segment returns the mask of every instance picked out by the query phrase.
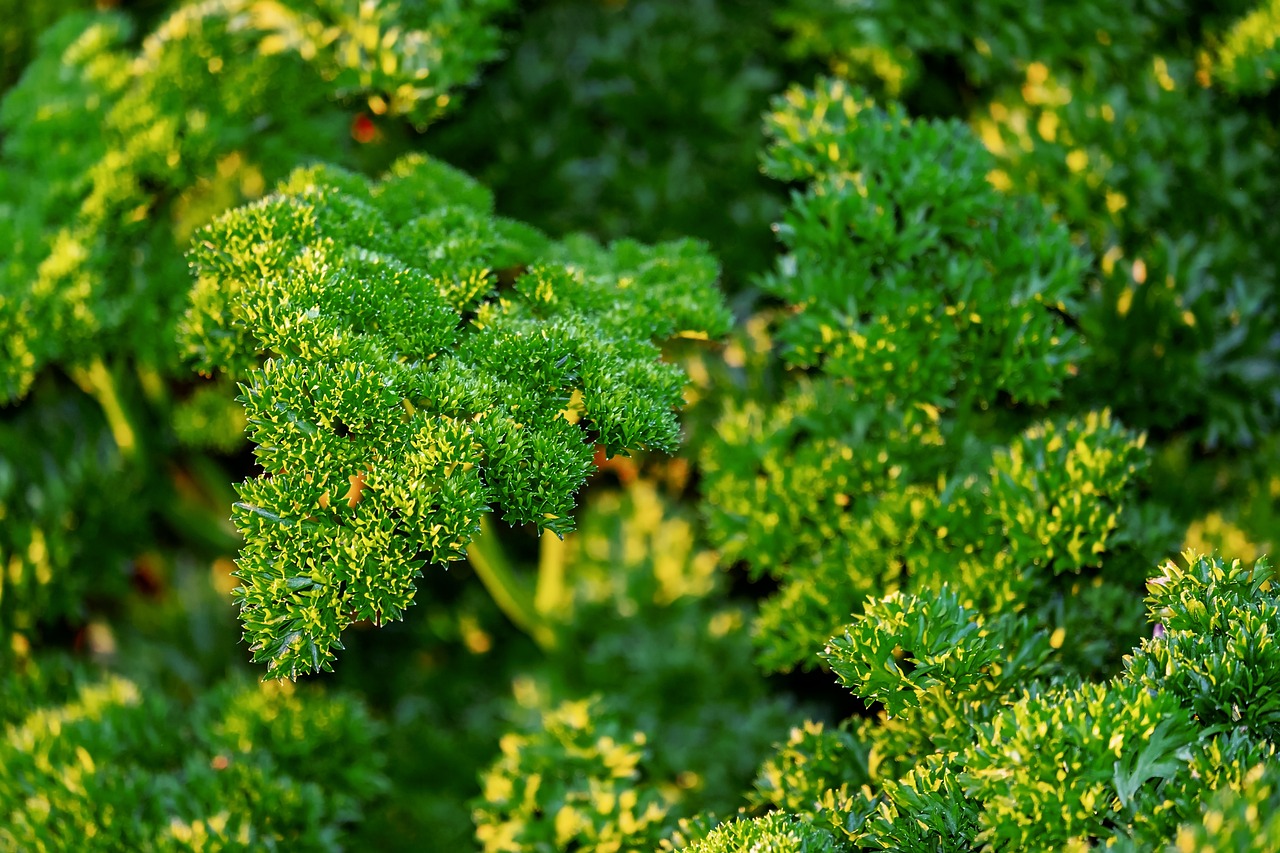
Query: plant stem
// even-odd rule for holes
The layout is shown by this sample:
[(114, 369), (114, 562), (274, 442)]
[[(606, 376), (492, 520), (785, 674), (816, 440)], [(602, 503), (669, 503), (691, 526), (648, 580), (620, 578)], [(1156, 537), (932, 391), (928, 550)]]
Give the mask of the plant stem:
[(131, 461), (137, 454), (137, 435), (131, 420), (127, 414), (118, 391), (114, 376), (100, 357), (96, 357), (85, 367), (71, 368), (70, 374), (76, 383), (100, 405), (121, 456)]
[(497, 605), (512, 622), (528, 634), (545, 651), (555, 649), (558, 638), (551, 626), (536, 609), (533, 598), (525, 586), (515, 574), (487, 516), (480, 521), (481, 532), (467, 548), (469, 562)]
[(554, 534), (544, 533), (540, 539), (539, 568), (534, 600), (534, 606), (539, 616), (544, 618), (551, 614), (564, 603), (565, 580), (566, 546), (564, 540)]

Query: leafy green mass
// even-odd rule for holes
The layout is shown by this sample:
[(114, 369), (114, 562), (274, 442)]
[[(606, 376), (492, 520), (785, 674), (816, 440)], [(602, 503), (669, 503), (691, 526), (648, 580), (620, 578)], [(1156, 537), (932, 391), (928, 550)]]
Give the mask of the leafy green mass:
[(398, 620), (414, 596), (414, 580), (424, 568), (461, 559), (491, 506), (509, 523), (562, 535), (572, 529), (575, 497), (588, 475), (597, 443), (608, 452), (674, 449), (683, 375), (662, 360), (655, 342), (677, 335), (721, 335), (729, 319), (715, 292), (716, 264), (697, 244), (554, 246), (529, 228), (495, 217), (487, 192), (439, 162), (410, 157), (397, 163), (380, 184), (328, 168), (297, 171), (271, 197), (223, 216), (197, 235), (191, 261), (197, 281), (182, 336), (201, 370), (223, 369), (241, 382), (249, 433), (263, 474), (240, 484), (235, 522), (247, 541), (239, 561), (239, 599), (254, 656), (279, 676), (329, 668), (342, 630), (353, 622)]
[(0, 852), (380, 850), (507, 853), (853, 853), (865, 851), (1267, 853), (1280, 849), (1280, 590), (1273, 564), (1280, 533), (1280, 168), (1280, 3), (1276, 0), (909, 3), (897, 0), (0, 0)]

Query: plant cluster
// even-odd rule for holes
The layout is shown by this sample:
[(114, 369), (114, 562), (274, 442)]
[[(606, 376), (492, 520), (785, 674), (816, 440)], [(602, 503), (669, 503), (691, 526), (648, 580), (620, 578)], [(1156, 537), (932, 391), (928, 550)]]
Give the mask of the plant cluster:
[(36, 851), (145, 849), (188, 850), (214, 845), (274, 850), (286, 838), (290, 850), (338, 850), (342, 829), (360, 818), (362, 805), (384, 785), (380, 755), (370, 750), (379, 728), (362, 705), (350, 698), (331, 698), (287, 685), (264, 691), (241, 679), (230, 679), (185, 705), (120, 676), (92, 674), (61, 658), (24, 665), (21, 682), (5, 680), (3, 702), (5, 739), (0, 746), (0, 843), (7, 849)]
[[(79, 617), (80, 597), (89, 584), (109, 592), (127, 571), (123, 560), (148, 544), (144, 527), (167, 523), (226, 548), (217, 521), (194, 511), (164, 470), (175, 456), (240, 445), (241, 423), (227, 388), (192, 390), (175, 331), (191, 289), (184, 254), (194, 229), (227, 207), (258, 195), (304, 159), (359, 160), (348, 129), (353, 105), (402, 113), (417, 123), (434, 118), (448, 103), (448, 89), (467, 79), (495, 51), (496, 33), (488, 19), (500, 7), (482, 3), (467, 11), (412, 5), (352, 10), (345, 5), (215, 0), (179, 6), (135, 47), (133, 21), (119, 13), (68, 16), (41, 37), (40, 52), (0, 108), (3, 142), (0, 180), (0, 236), (8, 250), (0, 271), (0, 400), (7, 404), (2, 426), (5, 455), (0, 462), (0, 511), (7, 519), (0, 541), (0, 563), (9, 564), (5, 630)], [(83, 566), (85, 545), (102, 549), (99, 581), (88, 580)], [(186, 482), (200, 481), (205, 459), (182, 460)], [(119, 506), (111, 507), (99, 497), (109, 480)]]
[(1104, 617), (1120, 636), (1089, 638), (1095, 666), (1105, 668), (1136, 623), (1136, 607), (1121, 611), (1115, 589), (1140, 579), (1151, 554), (1159, 554), (1161, 526), (1127, 508), (1147, 461), (1142, 438), (1123, 430), (1106, 411), (1046, 419), (1045, 405), (1062, 396), (1062, 386), (1086, 351), (1066, 321), (1082, 294), (1083, 259), (1064, 229), (1033, 199), (1009, 199), (987, 182), (995, 161), (968, 129), (953, 122), (908, 120), (899, 110), (882, 110), (842, 82), (813, 91), (791, 90), (771, 115), (766, 168), (781, 179), (806, 181), (779, 228), (788, 252), (762, 286), (792, 307), (768, 330), (795, 378), (772, 404), (755, 395), (728, 410), (703, 458), (711, 534), (727, 558), (780, 581), (780, 591), (763, 605), (759, 622), (763, 663), (773, 669), (816, 664), (813, 654), (868, 595), (951, 584), (968, 604), (994, 609), (1033, 607), (1060, 628)]
[[(1263, 560), (1250, 567), (1188, 552), (1149, 582), (1148, 615), (1160, 628), (1129, 657), (1116, 677), (1092, 683), (1050, 675), (1051, 637), (1010, 614), (993, 621), (963, 607), (949, 590), (924, 596), (896, 594), (866, 601), (863, 613), (822, 652), (841, 682), (864, 700), (883, 707), (882, 723), (859, 732), (871, 745), (869, 758), (847, 739), (831, 738), (816, 727), (793, 737), (758, 784), (761, 801), (778, 809), (688, 844), (685, 850), (743, 851), (742, 837), (781, 850), (796, 849), (798, 831), (814, 849), (1089, 849), (1096, 845), (1135, 849), (1197, 849), (1235, 837), (1250, 839), (1245, 849), (1265, 849), (1275, 832), (1274, 814), (1277, 761), (1273, 726), (1275, 670), (1272, 635), (1280, 612), (1269, 566)], [(910, 744), (924, 735), (930, 744)]]
[[(678, 434), (673, 412), (684, 380), (676, 367), (661, 363), (655, 341), (676, 335), (720, 334), (728, 319), (714, 288), (715, 264), (695, 243), (544, 246), (532, 229), (494, 217), (484, 189), (434, 160), (405, 159), (377, 186), (351, 174), (321, 169), (295, 173), (271, 197), (226, 215), (198, 234), (191, 261), (197, 279), (182, 335), (200, 370), (224, 370), (240, 382), (260, 474), (240, 485), (235, 519), (246, 543), (239, 562), (239, 597), (251, 650), (279, 676), (329, 668), (342, 629), (359, 620), (397, 620), (413, 598), (413, 580), (424, 568), (459, 560), (482, 528), (482, 516), (496, 503), (505, 522), (561, 536), (572, 529), (575, 495), (588, 477), (597, 443), (610, 452), (673, 448)], [(520, 270), (508, 290), (499, 292), (493, 270)]]
[(1280, 846), (1280, 584), (1266, 556), (1280, 538), (1280, 338), (1277, 334), (1276, 2), (906, 4), (867, 2), (183, 0), (88, 4), (69, 1), (23, 7), (0, 30), (0, 542), (0, 850), (479, 849), (486, 853), (936, 850), (1269, 850)]

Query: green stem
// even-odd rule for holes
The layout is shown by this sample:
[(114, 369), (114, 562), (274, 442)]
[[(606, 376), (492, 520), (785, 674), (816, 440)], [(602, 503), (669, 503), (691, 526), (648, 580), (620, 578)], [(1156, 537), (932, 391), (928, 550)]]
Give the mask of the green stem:
[(469, 562), (497, 605), (512, 622), (532, 637), (543, 650), (550, 651), (556, 647), (558, 638), (551, 626), (535, 608), (533, 597), (515, 574), (487, 516), (481, 519), (481, 532), (467, 548)]
[(168, 391), (164, 379), (157, 370), (142, 363), (137, 363), (134, 368), (138, 379), (139, 385), (147, 399), (154, 407), (159, 407), (167, 402), (169, 398)]
[(125, 459), (131, 460), (137, 455), (138, 445), (136, 432), (122, 402), (114, 376), (100, 357), (96, 357), (87, 367), (71, 368), (70, 375), (83, 390), (97, 401), (103, 412), (118, 448)]
[(553, 534), (545, 533), (540, 538), (539, 568), (534, 600), (534, 606), (539, 616), (545, 618), (553, 613), (564, 605), (565, 586), (566, 545), (563, 539)]

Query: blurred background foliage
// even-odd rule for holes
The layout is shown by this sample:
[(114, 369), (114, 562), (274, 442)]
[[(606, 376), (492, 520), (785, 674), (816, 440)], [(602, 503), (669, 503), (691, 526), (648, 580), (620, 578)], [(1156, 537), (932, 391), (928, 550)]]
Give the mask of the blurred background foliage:
[(426, 139), (429, 149), (466, 169), (494, 190), (501, 210), (556, 235), (583, 229), (605, 239), (626, 236), (649, 241), (692, 235), (716, 245), (729, 282), (741, 287), (745, 276), (766, 265), (772, 248), (767, 228), (780, 207), (781, 192), (757, 174), (758, 117), (792, 73), (769, 17), (775, 4), (753, 0), (727, 3), (714, 0), (557, 1), (526, 4), (503, 61), (486, 72), (469, 109), (455, 114)]
[[(860, 711), (825, 673), (760, 674), (754, 611), (779, 583), (709, 549), (701, 469), (683, 460), (598, 460), (576, 533), (563, 543), (516, 528), (501, 535), (524, 576), (559, 562), (567, 580), (543, 605), (563, 622), (565, 646), (546, 653), (508, 622), (464, 566), (426, 580), (406, 621), (378, 632), (357, 630), (334, 678), (292, 689), (254, 686), (230, 604), (236, 535), (229, 525), (230, 485), (252, 469), (233, 386), (189, 373), (171, 336), (189, 285), (183, 254), (189, 235), (220, 211), (257, 197), (294, 166), (319, 157), (372, 176), (407, 150), (425, 150), (471, 173), (494, 192), (498, 212), (560, 235), (657, 240), (693, 235), (711, 245), (742, 324), (723, 346), (672, 348), (689, 371), (686, 460), (718, 441), (724, 407), (783, 400), (806, 368), (778, 335), (798, 301), (768, 284), (779, 267), (775, 225), (802, 184), (761, 174), (762, 115), (787, 84), (833, 76), (914, 117), (964, 123), (992, 156), (987, 182), (1004, 195), (1039, 198), (1087, 263), (1065, 324), (1086, 346), (1045, 419), (1108, 408), (1129, 432), (1146, 434), (1144, 474), (1125, 486), (1150, 553), (1186, 546), (1251, 561), (1280, 543), (1280, 285), (1278, 6), (1274, 1), (1007, 2), (620, 0), (383, 4), (384, 21), (359, 2), (4, 2), (0, 4), (0, 359), (0, 720), (0, 846), (60, 850), (47, 820), (87, 833), (96, 803), (165, 809), (165, 822), (120, 823), (102, 847), (191, 848), (203, 833), (296, 849), (372, 846), (378, 849), (562, 849), (612, 843), (598, 821), (616, 777), (638, 792), (630, 844), (651, 848), (680, 816), (732, 814), (771, 745), (806, 736), (786, 729), (800, 714), (831, 724)], [(1083, 671), (1112, 656), (1114, 640), (1064, 610), (1059, 589), (1040, 615), (1069, 630)], [(996, 438), (957, 454), (956, 471), (984, 476), (1029, 419), (1019, 412), (984, 424)], [(588, 746), (575, 776), (528, 790), (548, 756)], [(430, 90), (406, 86), (382, 52), (436, 63)], [(1132, 616), (1142, 593), (1097, 595), (1096, 611)], [(563, 828), (548, 821), (566, 803), (580, 819)], [(304, 816), (294, 825), (272, 823), (276, 810)], [(216, 804), (245, 802), (232, 822)], [(176, 24), (209, 22), (200, 38)], [(42, 804), (33, 786), (59, 793)]]

